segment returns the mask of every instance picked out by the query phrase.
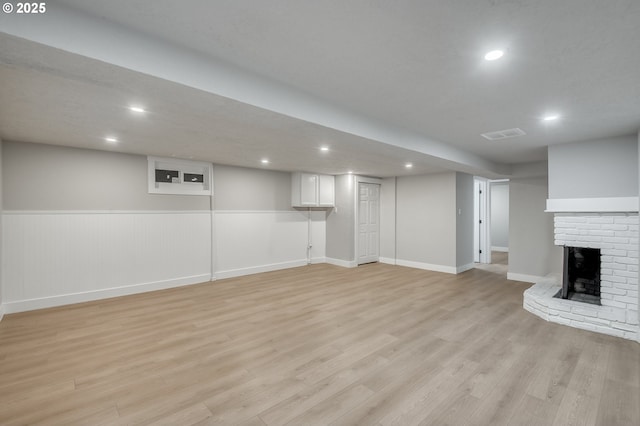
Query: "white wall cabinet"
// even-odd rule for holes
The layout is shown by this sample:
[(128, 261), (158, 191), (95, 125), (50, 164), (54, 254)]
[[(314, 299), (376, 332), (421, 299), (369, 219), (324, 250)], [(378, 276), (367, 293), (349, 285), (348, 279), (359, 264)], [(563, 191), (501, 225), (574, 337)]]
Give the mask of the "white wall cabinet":
[(292, 207), (334, 207), (335, 203), (335, 181), (334, 176), (309, 173), (303, 173), (297, 172), (292, 174)]

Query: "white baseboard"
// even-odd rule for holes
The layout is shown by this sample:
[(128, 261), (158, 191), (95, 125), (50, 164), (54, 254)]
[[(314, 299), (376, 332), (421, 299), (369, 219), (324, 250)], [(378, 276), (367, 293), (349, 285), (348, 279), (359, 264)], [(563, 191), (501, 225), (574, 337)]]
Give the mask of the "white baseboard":
[(540, 281), (545, 278), (542, 276), (537, 276), (524, 274), (514, 273), (508, 272), (507, 277), (508, 280), (526, 282), (532, 283), (536, 283)]
[(507, 247), (496, 246), (492, 246), (491, 249), (492, 251), (501, 252), (509, 252), (509, 248)]
[(475, 264), (473, 263), (468, 263), (470, 264), (463, 265), (456, 267), (456, 274), (458, 274), (475, 268)]
[(396, 260), (396, 265), (403, 266), (432, 271), (453, 274), (457, 274), (457, 269), (456, 267), (419, 262), (397, 259)]
[(396, 260), (397, 259), (393, 258), (380, 257), (379, 260), (380, 263), (388, 264), (392, 265), (396, 265)]
[(327, 257), (316, 257), (311, 259), (311, 264), (316, 264), (327, 263), (326, 258)]
[(0, 303), (0, 320), (1, 322), (4, 315), (5, 309), (4, 310), (4, 305)]
[(7, 314), (34, 310), (85, 302), (141, 293), (207, 282), (211, 280), (210, 274), (199, 275), (169, 280), (138, 284), (127, 286), (77, 293), (9, 302), (4, 303), (2, 307)]
[(217, 279), (223, 279), (268, 272), (296, 267), (307, 266), (307, 260), (305, 259), (300, 260), (271, 264), (257, 266), (223, 271), (217, 271), (215, 275)]
[(340, 259), (330, 258), (326, 258), (326, 263), (338, 266), (349, 268), (353, 268), (358, 266), (356, 261), (347, 261)]

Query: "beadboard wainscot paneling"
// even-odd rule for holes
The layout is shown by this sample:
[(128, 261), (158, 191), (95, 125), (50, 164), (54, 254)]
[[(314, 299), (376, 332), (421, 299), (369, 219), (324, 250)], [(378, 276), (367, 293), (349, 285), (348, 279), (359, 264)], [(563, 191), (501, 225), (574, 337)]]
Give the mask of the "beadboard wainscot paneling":
[(307, 265), (307, 246), (309, 234), (308, 218), (311, 217), (311, 263), (320, 263), (325, 261), (325, 246), (326, 214), (325, 210), (313, 211), (300, 210), (288, 211), (228, 211), (220, 210), (214, 212), (214, 222), (216, 270), (215, 276), (218, 279)]
[(6, 313), (16, 312), (142, 292), (203, 282), (211, 280), (211, 211), (151, 211), (78, 211), (68, 212), (46, 211), (29, 212), (5, 211), (3, 223), (3, 248), (4, 252), (2, 270), (4, 287), (3, 302)]

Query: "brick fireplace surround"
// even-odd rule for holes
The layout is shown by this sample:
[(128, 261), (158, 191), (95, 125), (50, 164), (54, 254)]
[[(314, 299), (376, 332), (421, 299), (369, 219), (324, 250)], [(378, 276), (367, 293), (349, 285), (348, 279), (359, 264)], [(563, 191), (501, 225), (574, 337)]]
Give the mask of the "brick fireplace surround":
[(612, 212), (592, 213), (568, 212), (555, 212), (554, 223), (555, 245), (592, 248), (601, 249), (601, 306), (553, 297), (562, 287), (562, 276), (558, 274), (547, 276), (524, 292), (524, 309), (548, 321), (637, 341), (639, 334), (638, 305), (638, 257), (639, 220), (637, 212), (623, 213)]

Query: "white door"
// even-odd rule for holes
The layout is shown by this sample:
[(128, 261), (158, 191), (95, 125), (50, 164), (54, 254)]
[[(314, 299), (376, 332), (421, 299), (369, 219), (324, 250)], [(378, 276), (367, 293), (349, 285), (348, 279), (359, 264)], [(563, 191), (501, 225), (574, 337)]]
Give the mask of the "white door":
[(379, 259), (379, 207), (380, 202), (379, 197), (380, 189), (380, 185), (368, 183), (359, 183), (358, 188), (359, 193), (358, 216), (358, 264), (377, 262)]

